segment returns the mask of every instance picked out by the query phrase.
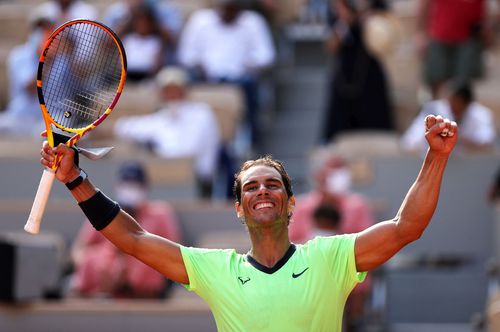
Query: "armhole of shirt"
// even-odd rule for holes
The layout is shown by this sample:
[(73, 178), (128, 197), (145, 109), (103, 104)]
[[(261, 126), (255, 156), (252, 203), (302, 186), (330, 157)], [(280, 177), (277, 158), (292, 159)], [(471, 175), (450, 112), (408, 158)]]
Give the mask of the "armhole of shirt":
[(196, 289), (196, 283), (194, 270), (192, 264), (190, 257), (189, 248), (181, 245), (180, 247), (181, 251), (182, 258), (188, 275), (189, 283), (190, 284), (182, 284), (182, 286), (186, 288), (189, 291), (195, 291)]
[(350, 256), (351, 256), (349, 260), (349, 271), (353, 271), (351, 272), (355, 274), (355, 279), (357, 283), (360, 283), (364, 281), (367, 275), (367, 271), (363, 272), (358, 272), (356, 267), (355, 246), (355, 244), (358, 236), (357, 234), (352, 236), (353, 238), (350, 250)]

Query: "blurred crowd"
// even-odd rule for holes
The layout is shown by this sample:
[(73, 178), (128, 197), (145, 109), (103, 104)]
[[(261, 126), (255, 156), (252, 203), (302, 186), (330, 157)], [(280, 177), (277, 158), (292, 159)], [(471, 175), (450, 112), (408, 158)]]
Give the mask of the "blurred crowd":
[[(339, 134), (366, 130), (397, 132), (402, 134), (401, 150), (422, 154), (423, 133), (418, 125), (427, 113), (435, 113), (457, 121), (462, 128), (461, 139), (465, 148), (485, 150), (492, 149), (496, 141), (496, 131), (493, 112), (476, 99), (475, 85), (484, 75), (484, 52), (494, 41), (499, 15), (489, 13), (487, 0), (462, 1), (418, 0), (414, 49), (421, 61), (421, 86), (428, 97), (420, 101), (420, 109), (414, 109), (415, 119), (404, 133), (396, 124), (398, 110), (385, 61), (401, 45), (400, 25), (388, 2), (383, 0), (310, 0), (283, 2), (276, 0), (226, 0), (200, 1), (198, 7), (188, 12), (172, 1), (142, 0), (121, 0), (98, 8), (95, 3), (75, 0), (56, 0), (39, 3), (28, 16), (30, 33), (25, 43), (12, 49), (7, 61), (10, 96), (6, 109), (1, 113), (0, 134), (36, 137), (43, 129), (34, 81), (39, 53), (45, 39), (55, 27), (68, 20), (83, 18), (101, 21), (113, 29), (121, 39), (126, 50), (128, 66), (126, 90), (149, 85), (159, 97), (154, 107), (155, 113), (144, 114), (140, 106), (115, 124), (114, 138), (124, 140), (165, 158), (193, 157), (200, 198), (231, 198), (230, 184), (215, 184), (231, 177), (239, 160), (265, 152), (263, 119), (272, 118), (273, 69), (280, 65), (285, 27), (295, 24), (324, 26), (325, 50), (332, 60), (327, 89), (327, 99), (318, 145), (331, 144)], [(236, 86), (243, 95), (242, 115), (232, 124), (235, 128), (230, 139), (221, 139), (220, 119), (209, 114), (213, 105), (189, 102), (189, 87), (200, 84)], [(144, 128), (154, 124), (155, 131)], [(213, 188), (221, 188), (217, 194)]]

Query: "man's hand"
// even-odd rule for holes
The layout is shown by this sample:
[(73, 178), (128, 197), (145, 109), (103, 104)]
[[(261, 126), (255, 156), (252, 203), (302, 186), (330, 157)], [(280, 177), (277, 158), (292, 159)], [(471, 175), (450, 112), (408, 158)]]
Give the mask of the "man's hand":
[(440, 116), (428, 115), (425, 119), (425, 136), (427, 141), (429, 145), (430, 150), (437, 153), (450, 154), (456, 144), (458, 137), (458, 127), (455, 121), (451, 121)]
[(56, 159), (55, 153), (62, 158), (56, 172), (56, 177), (61, 183), (66, 183), (76, 178), (80, 173), (79, 168), (75, 165), (74, 160), (74, 150), (61, 143), (57, 147), (51, 148), (47, 141), (45, 141), (42, 147), (41, 154), (42, 158), (40, 159), (41, 164), (49, 168), (52, 168)]

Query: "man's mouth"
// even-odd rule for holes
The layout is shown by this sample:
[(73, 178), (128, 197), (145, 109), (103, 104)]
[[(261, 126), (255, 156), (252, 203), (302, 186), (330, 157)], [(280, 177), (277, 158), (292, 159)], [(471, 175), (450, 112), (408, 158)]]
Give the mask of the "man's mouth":
[(257, 203), (254, 207), (255, 210), (259, 210), (265, 208), (270, 208), (274, 207), (274, 204), (270, 202), (260, 202), (262, 203)]

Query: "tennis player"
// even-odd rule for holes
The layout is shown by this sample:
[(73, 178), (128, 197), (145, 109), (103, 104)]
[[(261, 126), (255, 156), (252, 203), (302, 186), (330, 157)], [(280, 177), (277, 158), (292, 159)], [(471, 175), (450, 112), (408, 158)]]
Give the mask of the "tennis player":
[(295, 199), (292, 192), (290, 179), (281, 163), (269, 157), (248, 161), (243, 164), (235, 179), (236, 215), (246, 224), (252, 245), (250, 251), (244, 255), (228, 250), (189, 248), (147, 232), (115, 202), (107, 197), (94, 186), (74, 162), (74, 151), (61, 144), (53, 149), (43, 143), (41, 164), (51, 166), (55, 152), (64, 156), (56, 174), (59, 181), (66, 184), (92, 225), (120, 249), (154, 268), (170, 279), (183, 285), (203, 298), (211, 308), (219, 331), (341, 331), (344, 306), (348, 295), (358, 282), (362, 282), (367, 272), (380, 266), (406, 245), (420, 237), (429, 223), (437, 205), (441, 182), (447, 161), (457, 141), (457, 124), (432, 114), (426, 118), (426, 137), (429, 148), (421, 169), (394, 218), (377, 224), (359, 233), (326, 237), (318, 237), (302, 245), (291, 244), (288, 235), (288, 225), (293, 212)]

